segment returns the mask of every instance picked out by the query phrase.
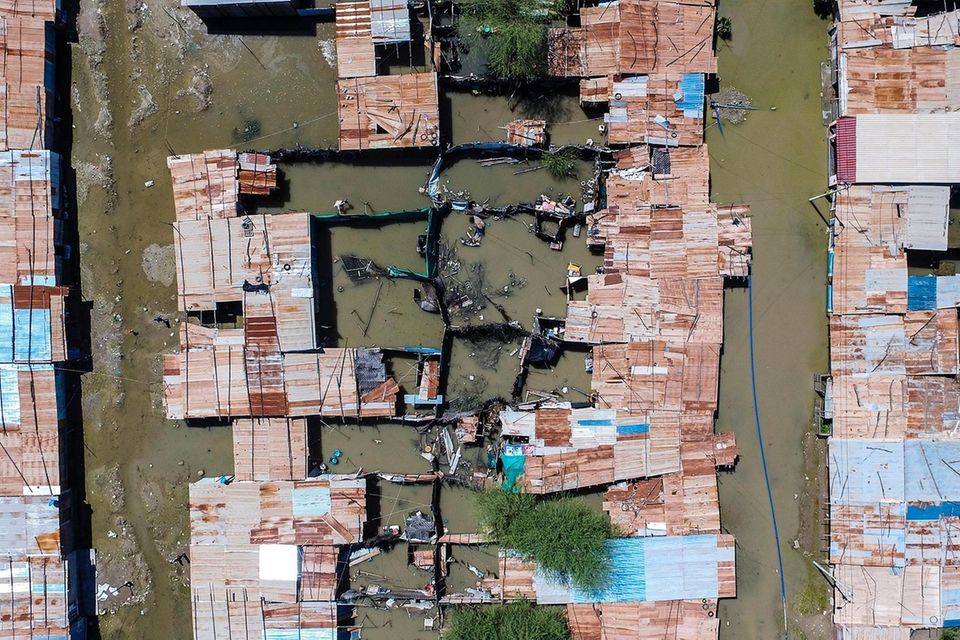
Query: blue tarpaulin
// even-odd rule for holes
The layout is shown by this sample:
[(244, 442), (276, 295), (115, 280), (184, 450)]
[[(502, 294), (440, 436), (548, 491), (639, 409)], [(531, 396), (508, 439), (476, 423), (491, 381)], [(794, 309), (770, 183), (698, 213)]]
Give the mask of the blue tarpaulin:
[(960, 502), (945, 502), (940, 504), (916, 505), (908, 505), (906, 515), (907, 521), (918, 521), (937, 520), (941, 518), (957, 517), (960, 516)]
[(519, 490), (516, 484), (517, 480), (524, 473), (526, 455), (510, 455), (505, 453), (500, 456), (505, 478), (502, 488), (507, 491), (518, 492)]
[(608, 419), (583, 419), (577, 421), (578, 426), (613, 426), (612, 420)]
[(625, 424), (621, 425), (618, 425), (616, 429), (618, 435), (630, 435), (645, 434), (649, 432), (649, 424)]
[(908, 310), (929, 310), (937, 308), (937, 278), (934, 276), (908, 276)]

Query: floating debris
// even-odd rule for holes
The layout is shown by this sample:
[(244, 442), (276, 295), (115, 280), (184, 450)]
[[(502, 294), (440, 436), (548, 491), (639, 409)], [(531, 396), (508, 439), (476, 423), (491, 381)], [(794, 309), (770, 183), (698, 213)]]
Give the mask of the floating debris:
[(733, 124), (739, 124), (745, 121), (747, 115), (747, 111), (754, 109), (751, 99), (745, 94), (733, 87), (729, 87), (709, 96), (711, 105), (714, 109), (714, 112), (719, 114), (721, 118)]

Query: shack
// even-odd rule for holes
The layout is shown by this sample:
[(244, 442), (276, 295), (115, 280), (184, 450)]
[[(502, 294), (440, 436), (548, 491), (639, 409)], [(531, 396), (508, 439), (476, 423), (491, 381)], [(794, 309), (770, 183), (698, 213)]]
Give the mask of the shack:
[(191, 540), (190, 551), (191, 590), (195, 640), (229, 637), (255, 639), (292, 631), (299, 636), (322, 633), (329, 638), (338, 627), (339, 618), (350, 614), (339, 610), (336, 600), (340, 576), (341, 546), (360, 542), (366, 517), (366, 480), (343, 476), (326, 476), (295, 482), (223, 482), (210, 478), (190, 485)]
[(354, 150), (427, 147), (439, 145), (439, 102), (436, 72), (384, 76), (362, 77), (340, 80), (337, 84), (341, 150)]
[(628, 77), (609, 83), (609, 110), (604, 117), (608, 142), (613, 145), (621, 144), (644, 143), (669, 146), (702, 144), (704, 132), (704, 75), (699, 73), (658, 73), (653, 75)]
[(61, 490), (60, 467), (60, 441), (59, 437), (61, 410), (58, 395), (58, 375), (51, 364), (18, 365), (14, 364), (0, 364), (0, 388), (2, 429), (0, 441), (5, 454), (0, 461), (0, 496), (58, 496)]
[(340, 348), (308, 353), (280, 353), (275, 346), (244, 342), (250, 336), (241, 329), (216, 329), (182, 322), (180, 332), (181, 350), (174, 354), (164, 354), (164, 401), (169, 419), (300, 416), (319, 415), (335, 417), (395, 416), (399, 387), (392, 377), (387, 376), (379, 350), (351, 349)]
[(54, 64), (55, 56), (55, 39), (50, 14), (33, 16), (29, 10), (18, 16), (16, 11), (0, 12), (0, 95), (0, 150), (40, 150), (46, 148), (52, 136), (52, 117), (55, 82)]
[(342, 79), (377, 75), (377, 46), (411, 42), (411, 17), (408, 3), (401, 0), (355, 0), (344, 2), (337, 2), (335, 6), (336, 24), (336, 44), (338, 77)]
[(830, 142), (836, 163), (831, 169), (831, 184), (882, 183), (927, 184), (960, 183), (960, 112), (925, 114), (902, 113), (884, 114), (866, 114), (840, 118), (831, 127)]
[(548, 39), (548, 64), (551, 75), (563, 77), (591, 77), (669, 72), (686, 73), (715, 73), (717, 63), (713, 51), (714, 26), (716, 9), (714, 0), (699, 0), (692, 2), (677, 0), (617, 0), (597, 6), (583, 7), (580, 11), (580, 27), (551, 28)]
[(233, 425), (234, 477), (238, 481), (299, 480), (308, 477), (308, 446), (307, 421), (302, 418), (248, 418), (234, 420)]
[(680, 426), (677, 416), (643, 416), (607, 409), (573, 409), (568, 402), (542, 406), (533, 412), (507, 410), (500, 413), (501, 435), (511, 443), (506, 445), (503, 456), (518, 460), (522, 469), (519, 485), (526, 493), (547, 493), (610, 484), (619, 480), (659, 475), (680, 470)]
[(237, 216), (240, 196), (267, 194), (276, 184), (276, 168), (268, 156), (221, 150), (168, 158), (173, 184), (177, 221), (173, 224), (179, 310), (194, 317), (180, 325), (180, 352), (164, 355), (164, 402), (171, 419), (198, 418), (271, 417), (322, 415), (347, 417), (396, 415), (398, 384), (387, 375), (379, 350), (322, 349), (316, 321), (315, 285), (310, 215), (305, 213)]

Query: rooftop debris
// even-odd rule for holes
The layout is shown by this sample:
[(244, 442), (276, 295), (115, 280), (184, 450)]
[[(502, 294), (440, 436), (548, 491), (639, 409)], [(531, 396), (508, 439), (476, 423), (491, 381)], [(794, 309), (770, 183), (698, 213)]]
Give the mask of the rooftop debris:
[(546, 142), (546, 122), (543, 120), (520, 119), (509, 122), (507, 126), (507, 142), (521, 146), (543, 146)]
[(341, 150), (355, 150), (420, 147), (431, 147), (439, 144), (439, 116), (437, 74), (430, 72), (387, 76), (364, 77), (340, 80), (337, 84)]
[(832, 434), (827, 445), (830, 482), (829, 552), (834, 589), (834, 621), (842, 638), (907, 638), (912, 629), (960, 625), (960, 573), (955, 569), (950, 531), (957, 526), (960, 487), (952, 461), (957, 458), (958, 362), (960, 288), (951, 270), (910, 271), (910, 254), (918, 249), (934, 263), (948, 247), (950, 185), (960, 182), (952, 141), (959, 93), (953, 83), (958, 11), (916, 17), (916, 4), (907, 1), (841, 0), (834, 48), (839, 119), (831, 126), (831, 148), (835, 161), (832, 198), (828, 301), (832, 387)]

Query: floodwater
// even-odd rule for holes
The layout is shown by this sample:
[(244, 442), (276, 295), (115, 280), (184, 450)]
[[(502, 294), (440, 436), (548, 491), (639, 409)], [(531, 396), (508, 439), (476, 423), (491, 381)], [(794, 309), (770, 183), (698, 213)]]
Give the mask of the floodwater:
[[(267, 149), (335, 146), (337, 127), (333, 72), (329, 62), (334, 25), (319, 25), (315, 35), (210, 36), (196, 18), (174, 0), (146, 0), (134, 7), (120, 0), (99, 0), (81, 4), (73, 59), (74, 165), (77, 169), (83, 294), (90, 303), (95, 372), (83, 377), (87, 488), (100, 582), (118, 586), (130, 579), (136, 599), (126, 606), (106, 601), (99, 622), (104, 638), (189, 638), (190, 604), (184, 568), (173, 561), (188, 545), (187, 483), (200, 476), (232, 471), (230, 430), (189, 428), (162, 418), (160, 354), (176, 349), (176, 300), (170, 279), (148, 280), (141, 264), (147, 247), (172, 244), (173, 203), (166, 155), (226, 147)], [(801, 558), (788, 549), (799, 525), (796, 494), (802, 487), (801, 435), (809, 428), (810, 372), (824, 368), (823, 293), (824, 236), (821, 223), (805, 200), (824, 185), (817, 77), (825, 30), (805, 1), (729, 0), (723, 10), (733, 18), (735, 41), (721, 47), (721, 74), (761, 105), (777, 105), (778, 112), (753, 112), (745, 125), (727, 128), (725, 141), (710, 132), (715, 201), (750, 201), (754, 207), (757, 337), (761, 405), (787, 562), (788, 588), (795, 594), (807, 576)], [(779, 622), (776, 569), (751, 420), (743, 291), (729, 294), (719, 426), (737, 431), (743, 457), (736, 473), (722, 480), (724, 525), (739, 537), (740, 599), (723, 605), (724, 638), (775, 638)], [(420, 265), (414, 247), (420, 224), (403, 222), (378, 229), (343, 227), (317, 231), (316, 240), (332, 258), (317, 269), (338, 302), (329, 321), (331, 338), (341, 345), (438, 345), (441, 324), (412, 304), (412, 285), (402, 282), (350, 284), (331, 256), (360, 250), (384, 264)], [(434, 158), (423, 153), (402, 164), (378, 165), (372, 157), (352, 165), (305, 163), (281, 166), (284, 186), (258, 210), (330, 212), (336, 199), (348, 198), (356, 214), (427, 206), (419, 190)], [(484, 262), (491, 285), (514, 287), (514, 295), (493, 298), (527, 328), (538, 306), (548, 315), (563, 312), (562, 284), (568, 261), (581, 264), (587, 274), (599, 263), (575, 238), (555, 253), (526, 231), (527, 219), (492, 221), (482, 247), (461, 249), (468, 262)], [(504, 138), (500, 126), (517, 115), (545, 117), (554, 143), (582, 142), (597, 135), (597, 116), (582, 111), (571, 94), (514, 106), (505, 99), (455, 92), (447, 100), (453, 143)], [(333, 447), (345, 452), (340, 467), (421, 469), (412, 426), (385, 424), (336, 427), (320, 433), (321, 456)], [(451, 188), (469, 189), (474, 199), (506, 202), (579, 191), (576, 180), (555, 181), (540, 170), (514, 176), (525, 164), (482, 169), (473, 162), (459, 162), (445, 176)], [(454, 345), (452, 384), (480, 373), (494, 380), (483, 395), (509, 395), (517, 362), (506, 351), (492, 369), (469, 354), (476, 351), (458, 339)], [(528, 387), (578, 400), (590, 384), (580, 353), (570, 352), (552, 370), (531, 370)], [(369, 609), (359, 614), (367, 639), (436, 637), (423, 631), (423, 616)], [(408, 511), (430, 505), (430, 486), (382, 485), (384, 522), (399, 522)], [(457, 533), (474, 529), (469, 490), (445, 488), (440, 502), (445, 523)], [(443, 230), (450, 240), (466, 231), (466, 219), (452, 213)], [(399, 548), (382, 559), (390, 569), (407, 566)], [(197, 112), (198, 98), (209, 92), (210, 107)], [(157, 314), (174, 320), (171, 329), (152, 320)], [(531, 291), (510, 285), (510, 272)], [(498, 312), (489, 306), (484, 317), (497, 320)], [(390, 361), (395, 374), (405, 363)], [(794, 37), (782, 38), (786, 24)]]
[[(781, 540), (792, 637), (829, 638), (829, 618), (800, 605), (801, 595), (826, 588), (822, 581), (808, 584), (809, 553), (819, 556), (815, 473), (822, 444), (804, 436), (811, 432), (813, 373), (826, 370), (825, 262), (826, 244), (825, 225), (807, 199), (825, 191), (825, 137), (820, 114), (819, 62), (827, 58), (826, 39), (827, 23), (815, 18), (810, 1), (727, 0), (719, 11), (733, 20), (733, 41), (719, 44), (720, 87), (737, 87), (761, 110), (751, 111), (745, 124), (725, 126), (723, 138), (714, 126), (708, 132), (714, 202), (750, 202), (753, 213), (753, 296), (758, 402)], [(741, 454), (735, 472), (720, 477), (721, 518), (724, 528), (737, 537), (738, 598), (720, 603), (721, 637), (727, 640), (766, 640), (783, 636), (783, 625), (777, 557), (753, 416), (746, 289), (731, 289), (725, 297), (725, 341), (721, 368), (718, 431), (735, 431)]]
[[(93, 544), (98, 552), (99, 582), (118, 587), (131, 580), (135, 599), (103, 601), (99, 624), (104, 638), (182, 639), (191, 636), (188, 569), (173, 561), (189, 544), (187, 485), (200, 476), (232, 472), (230, 428), (195, 429), (163, 418), (160, 354), (176, 349), (176, 305), (172, 265), (149, 281), (143, 267), (144, 250), (170, 247), (174, 212), (166, 155), (216, 148), (263, 149), (336, 146), (337, 121), (333, 71), (326, 57), (332, 51), (333, 25), (324, 23), (309, 35), (209, 35), (193, 14), (174, 0), (146, 0), (132, 9), (120, 0), (81, 3), (78, 21), (80, 39), (72, 55), (74, 127), (73, 166), (77, 168), (83, 294), (90, 303), (95, 372), (84, 377), (87, 500), (91, 507)], [(364, 254), (384, 266), (422, 267), (414, 246), (423, 225), (417, 222), (390, 224), (377, 229), (316, 224), (313, 241), (330, 257), (317, 270), (321, 294), (336, 300), (324, 319), (326, 338), (340, 345), (439, 346), (442, 328), (439, 318), (422, 312), (413, 302), (413, 283), (382, 279), (354, 285), (332, 259), (344, 253)], [(399, 156), (362, 157), (354, 164), (302, 163), (281, 165), (281, 189), (254, 207), (264, 213), (300, 210), (327, 214), (337, 198), (351, 201), (354, 214), (424, 207), (430, 203), (420, 191), (436, 155), (429, 152)], [(567, 261), (593, 265), (579, 243), (554, 253), (526, 232), (522, 222), (503, 221), (491, 225), (491, 239), (473, 253), (490, 264), (495, 280), (506, 280), (505, 263), (515, 261), (517, 248), (505, 245), (514, 234), (539, 262), (521, 269), (530, 287), (552, 289), (542, 294), (544, 312), (558, 312)], [(332, 446), (345, 452), (341, 468), (412, 470), (429, 468), (413, 446), (417, 437), (411, 426), (381, 424), (320, 429), (320, 457)], [(579, 180), (555, 181), (539, 170), (515, 177), (504, 168), (483, 169), (472, 163), (456, 163), (450, 175), (478, 199), (532, 200), (541, 194), (579, 193)], [(486, 123), (492, 140), (505, 137), (495, 128), (514, 116), (531, 114), (523, 104), (511, 113), (504, 99), (457, 94), (448, 101), (453, 143), (477, 140), (479, 135), (457, 123)], [(417, 638), (424, 634), (423, 615), (365, 609), (359, 614), (366, 638)], [(569, 95), (552, 101), (555, 141), (584, 142), (597, 127)], [(383, 485), (385, 521), (399, 522), (408, 511), (430, 505), (430, 487)], [(444, 522), (460, 532), (475, 529), (469, 490), (445, 488), (442, 500)], [(408, 360), (390, 353), (387, 364), (408, 392), (416, 383)], [(528, 327), (537, 303), (516, 296), (506, 306)], [(405, 553), (391, 553), (382, 560), (399, 569), (406, 566)], [(464, 217), (450, 217), (451, 238), (460, 236)], [(558, 373), (558, 381), (537, 386), (563, 386), (569, 374)], [(152, 321), (157, 314), (171, 320), (172, 327)], [(203, 96), (209, 96), (210, 107), (197, 111)], [(581, 372), (577, 387), (589, 384)], [(502, 188), (508, 172), (511, 188)]]

